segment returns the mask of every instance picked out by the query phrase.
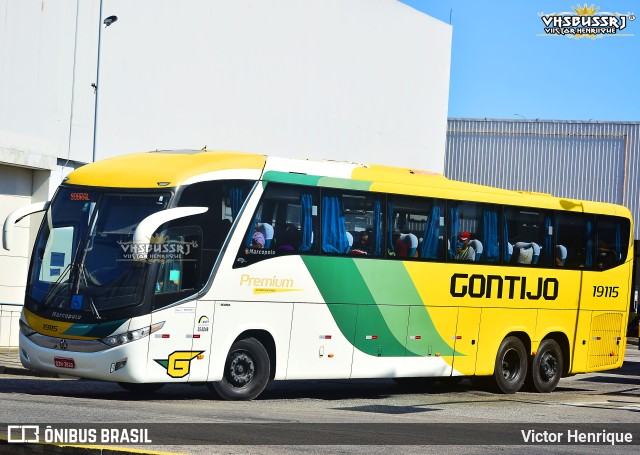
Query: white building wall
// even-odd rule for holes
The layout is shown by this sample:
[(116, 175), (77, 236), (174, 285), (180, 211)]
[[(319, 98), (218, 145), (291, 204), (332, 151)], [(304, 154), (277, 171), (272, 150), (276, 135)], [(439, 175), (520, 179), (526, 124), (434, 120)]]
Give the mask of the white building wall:
[(249, 151), (289, 157), (307, 157), (372, 162), (443, 171), (450, 62), (451, 27), (395, 0), (217, 0), (196, 0), (179, 9), (171, 0), (105, 0), (104, 16), (117, 15), (119, 21), (102, 31), (102, 42), (98, 150), (98, 157), (150, 149), (203, 148)]

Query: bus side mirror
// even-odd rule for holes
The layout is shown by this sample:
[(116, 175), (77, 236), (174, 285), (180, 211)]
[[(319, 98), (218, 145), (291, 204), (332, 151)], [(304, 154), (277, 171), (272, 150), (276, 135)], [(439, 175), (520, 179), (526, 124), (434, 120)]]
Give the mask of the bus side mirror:
[(4, 222), (3, 229), (3, 248), (8, 251), (10, 250), (13, 234), (13, 229), (15, 224), (27, 216), (39, 212), (46, 211), (50, 205), (50, 201), (44, 202), (31, 204), (31, 205), (19, 208), (9, 214)]
[(208, 209), (208, 207), (177, 207), (154, 213), (141, 221), (135, 230), (133, 237), (133, 241), (134, 245), (145, 245), (149, 244), (152, 236), (161, 225), (173, 220), (199, 214), (205, 213)]

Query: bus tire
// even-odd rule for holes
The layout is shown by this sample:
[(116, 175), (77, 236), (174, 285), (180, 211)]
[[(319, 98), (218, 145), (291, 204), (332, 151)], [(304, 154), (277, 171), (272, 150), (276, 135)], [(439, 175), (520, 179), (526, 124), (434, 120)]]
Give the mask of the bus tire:
[(526, 350), (521, 340), (514, 336), (509, 336), (503, 340), (497, 354), (494, 373), (494, 384), (499, 392), (506, 394), (511, 394), (515, 393), (521, 389), (526, 378), (527, 372), (528, 358)]
[(225, 362), (223, 377), (221, 381), (208, 384), (216, 394), (224, 400), (251, 400), (257, 397), (267, 386), (270, 375), (270, 359), (267, 351), (257, 339), (251, 337), (236, 341), (231, 347)]
[(544, 339), (540, 345), (531, 363), (530, 379), (529, 381), (533, 390), (539, 393), (548, 393), (553, 391), (556, 387), (560, 379), (563, 368), (563, 358), (561, 348), (555, 340), (551, 339)]
[(157, 391), (165, 385), (164, 383), (134, 383), (118, 382), (118, 385), (129, 392), (141, 394), (149, 394), (153, 393)]

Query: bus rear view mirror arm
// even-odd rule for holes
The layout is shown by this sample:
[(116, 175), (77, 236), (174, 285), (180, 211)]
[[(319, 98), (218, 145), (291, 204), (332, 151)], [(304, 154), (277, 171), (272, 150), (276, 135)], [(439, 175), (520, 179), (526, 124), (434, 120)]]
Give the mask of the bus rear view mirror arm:
[(36, 203), (23, 207), (17, 209), (9, 214), (5, 220), (3, 227), (3, 248), (8, 251), (10, 250), (14, 225), (27, 216), (39, 212), (46, 211), (50, 205), (50, 201), (42, 202)]
[(157, 229), (162, 225), (173, 220), (199, 214), (205, 213), (208, 209), (208, 207), (177, 207), (158, 212), (151, 215), (141, 221), (134, 232), (133, 239), (134, 244), (149, 244), (152, 236)]

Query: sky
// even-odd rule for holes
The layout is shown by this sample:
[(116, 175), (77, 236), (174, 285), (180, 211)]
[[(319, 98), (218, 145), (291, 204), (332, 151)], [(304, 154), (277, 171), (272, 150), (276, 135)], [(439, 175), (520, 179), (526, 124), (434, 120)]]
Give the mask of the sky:
[[(584, 1), (563, 0), (559, 1), (541, 0), (522, 2), (510, 0), (495, 0), (484, 2), (465, 0), (399, 0), (404, 3), (435, 18), (452, 25), (452, 43), (448, 118), (527, 119), (531, 120), (640, 121), (640, 17), (633, 21), (627, 21), (627, 27), (621, 33), (634, 36), (605, 36), (594, 39), (585, 38), (579, 39), (562, 36), (547, 36), (539, 13), (573, 12), (572, 6), (585, 5)], [(598, 13), (607, 12), (640, 15), (640, 2), (633, 0), (590, 2), (586, 5), (600, 7)]]

